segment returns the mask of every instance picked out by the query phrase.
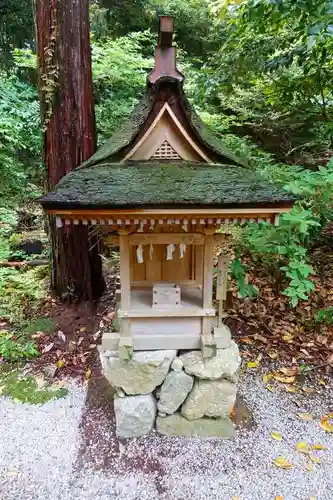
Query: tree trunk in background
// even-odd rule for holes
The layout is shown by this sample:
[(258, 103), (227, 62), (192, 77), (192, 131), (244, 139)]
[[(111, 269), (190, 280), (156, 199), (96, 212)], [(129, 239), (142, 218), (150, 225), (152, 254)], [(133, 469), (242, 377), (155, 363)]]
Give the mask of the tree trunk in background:
[[(70, 172), (93, 154), (96, 148), (95, 124), (89, 31), (88, 0), (35, 0), (36, 8), (36, 37), (39, 66), (40, 95), (42, 118), (45, 130), (44, 143), (48, 189), (53, 189), (63, 176)], [(96, 237), (89, 237), (89, 229), (84, 226), (67, 226), (56, 230), (54, 217), (50, 217), (49, 221), (52, 255), (52, 287), (61, 298), (71, 297), (89, 301), (98, 298), (104, 290), (104, 281), (102, 275), (102, 264)]]

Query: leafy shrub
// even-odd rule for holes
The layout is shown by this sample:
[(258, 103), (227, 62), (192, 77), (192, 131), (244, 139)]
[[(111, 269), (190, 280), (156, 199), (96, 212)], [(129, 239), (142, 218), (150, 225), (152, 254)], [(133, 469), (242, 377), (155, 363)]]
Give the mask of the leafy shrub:
[(315, 319), (316, 323), (323, 323), (328, 325), (332, 325), (333, 323), (333, 308), (331, 305), (330, 307), (316, 311), (315, 315)]
[(0, 333), (0, 356), (9, 361), (18, 361), (24, 359), (30, 359), (39, 355), (39, 353), (35, 346), (33, 342), (29, 341), (21, 341), (16, 337), (14, 333), (2, 330)]
[(28, 313), (30, 317), (36, 312), (46, 296), (46, 291), (45, 280), (41, 279), (40, 274), (40, 269), (30, 269), (24, 272), (17, 270), (8, 268), (0, 269), (0, 317), (7, 319), (16, 324), (24, 321)]
[(34, 182), (41, 180), (42, 172), (41, 152), (42, 136), (40, 127), (38, 98), (36, 89), (20, 80), (15, 74), (0, 73), (0, 174), (1, 178), (0, 197), (8, 206), (19, 194), (26, 199), (38, 195)]
[(306, 300), (315, 287), (310, 277), (314, 271), (310, 261), (309, 250), (312, 244), (317, 238), (321, 230), (333, 217), (333, 161), (331, 160), (326, 167), (320, 167), (318, 171), (310, 171), (302, 168), (276, 165), (270, 162), (260, 167), (261, 173), (269, 180), (278, 183), (287, 190), (301, 197), (300, 201), (294, 205), (293, 209), (288, 213), (281, 215), (279, 226), (275, 227), (267, 223), (252, 224), (245, 228), (242, 246), (245, 250), (250, 252), (253, 258), (282, 272), (288, 283), (282, 293), (290, 298), (291, 305), (295, 307), (299, 300)]
[(142, 54), (142, 39), (151, 40), (152, 35), (148, 32), (131, 34), (115, 40), (107, 39), (102, 42), (92, 42), (92, 53), (94, 88), (96, 103), (96, 115), (98, 131), (101, 135), (98, 142), (103, 142), (110, 137), (112, 133), (124, 118), (129, 115), (143, 90), (144, 91), (147, 72), (153, 65), (152, 59), (145, 58)]
[(246, 297), (253, 298), (258, 296), (259, 292), (258, 288), (251, 284), (247, 283), (247, 269), (245, 265), (241, 262), (240, 258), (236, 258), (231, 262), (230, 267), (230, 271), (235, 280), (237, 286), (241, 297)]

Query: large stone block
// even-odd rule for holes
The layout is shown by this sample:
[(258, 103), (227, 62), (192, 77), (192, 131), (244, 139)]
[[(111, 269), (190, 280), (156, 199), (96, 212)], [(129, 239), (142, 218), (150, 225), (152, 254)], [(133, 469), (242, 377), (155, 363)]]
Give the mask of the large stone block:
[(119, 358), (111, 357), (105, 360), (104, 367), (104, 376), (113, 386), (122, 388), (128, 395), (143, 394), (149, 394), (158, 386), (162, 384), (177, 353), (177, 350), (164, 350), (162, 351), (148, 351), (134, 352), (131, 360), (120, 360)]
[(116, 419), (116, 435), (120, 438), (127, 438), (144, 436), (150, 432), (154, 426), (157, 411), (156, 406), (156, 402), (152, 394), (147, 395), (129, 396), (121, 398), (116, 398), (114, 401), (114, 407)]
[(159, 397), (158, 408), (159, 411), (167, 414), (171, 414), (175, 412), (181, 405), (185, 400), (188, 394), (191, 390), (193, 385), (193, 379), (194, 378), (182, 371), (171, 371), (167, 376), (162, 385)]
[(236, 400), (237, 386), (229, 381), (223, 380), (196, 380), (193, 388), (182, 407), (181, 412), (183, 416), (190, 420), (198, 419), (204, 416), (211, 417), (224, 417), (228, 416), (234, 406)]
[(205, 418), (194, 420), (188, 420), (179, 414), (175, 414), (164, 417), (157, 416), (156, 423), (156, 428), (159, 433), (172, 436), (199, 437), (206, 438), (204, 437), (230, 438), (234, 436), (234, 427), (229, 417), (214, 419)]
[(203, 357), (201, 351), (191, 351), (180, 356), (180, 358), (183, 362), (185, 371), (189, 374), (197, 377), (201, 379), (216, 380), (222, 378), (226, 378), (233, 377), (239, 368), (241, 361), (237, 344), (232, 340), (228, 348), (217, 350), (216, 356), (207, 359)]

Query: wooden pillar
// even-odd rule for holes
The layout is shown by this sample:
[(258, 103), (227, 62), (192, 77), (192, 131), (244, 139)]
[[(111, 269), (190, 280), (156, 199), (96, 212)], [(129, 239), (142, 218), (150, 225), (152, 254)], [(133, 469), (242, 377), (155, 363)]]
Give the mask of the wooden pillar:
[[(203, 309), (211, 309), (213, 306), (212, 302), (213, 284), (213, 252), (215, 228), (204, 228), (205, 235), (204, 252), (203, 279)], [(202, 320), (201, 346), (203, 357), (207, 358), (212, 357), (216, 354), (216, 345), (212, 333), (212, 317), (204, 317)]]
[(217, 281), (216, 292), (216, 298), (219, 302), (218, 324), (214, 328), (214, 340), (216, 344), (217, 348), (225, 348), (229, 347), (231, 339), (231, 333), (229, 328), (222, 323), (223, 315), (223, 310), (224, 302), (227, 297), (228, 277), (228, 273), (229, 259), (228, 255), (220, 255), (218, 261)]
[[(119, 236), (120, 258), (120, 273), (121, 295), (121, 309), (126, 312), (130, 309), (131, 305), (130, 273), (130, 253), (128, 235), (128, 230), (124, 229), (118, 230)], [(132, 357), (133, 345), (131, 333), (131, 328), (130, 319), (125, 316), (121, 320), (121, 336), (119, 342), (119, 357), (122, 359), (129, 359)]]

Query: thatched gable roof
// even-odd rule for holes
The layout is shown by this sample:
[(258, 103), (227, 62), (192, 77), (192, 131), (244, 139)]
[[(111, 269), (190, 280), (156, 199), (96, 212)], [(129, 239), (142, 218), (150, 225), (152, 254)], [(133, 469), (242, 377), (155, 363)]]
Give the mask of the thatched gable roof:
[[(130, 116), (121, 124), (119, 128), (103, 146), (99, 148), (95, 154), (81, 165), (83, 166), (95, 165), (101, 162), (108, 161), (117, 161), (122, 157), (122, 152), (128, 149), (135, 141), (150, 115), (155, 104), (156, 89), (157, 85), (150, 88), (135, 107)], [(248, 165), (246, 158), (238, 156), (231, 151), (223, 142), (220, 138), (217, 138), (207, 125), (203, 122), (187, 99), (182, 89), (180, 87), (178, 90), (183, 112), (186, 117), (189, 126), (199, 143), (203, 144), (208, 151), (213, 153), (217, 158), (219, 162), (230, 163), (247, 167)]]

